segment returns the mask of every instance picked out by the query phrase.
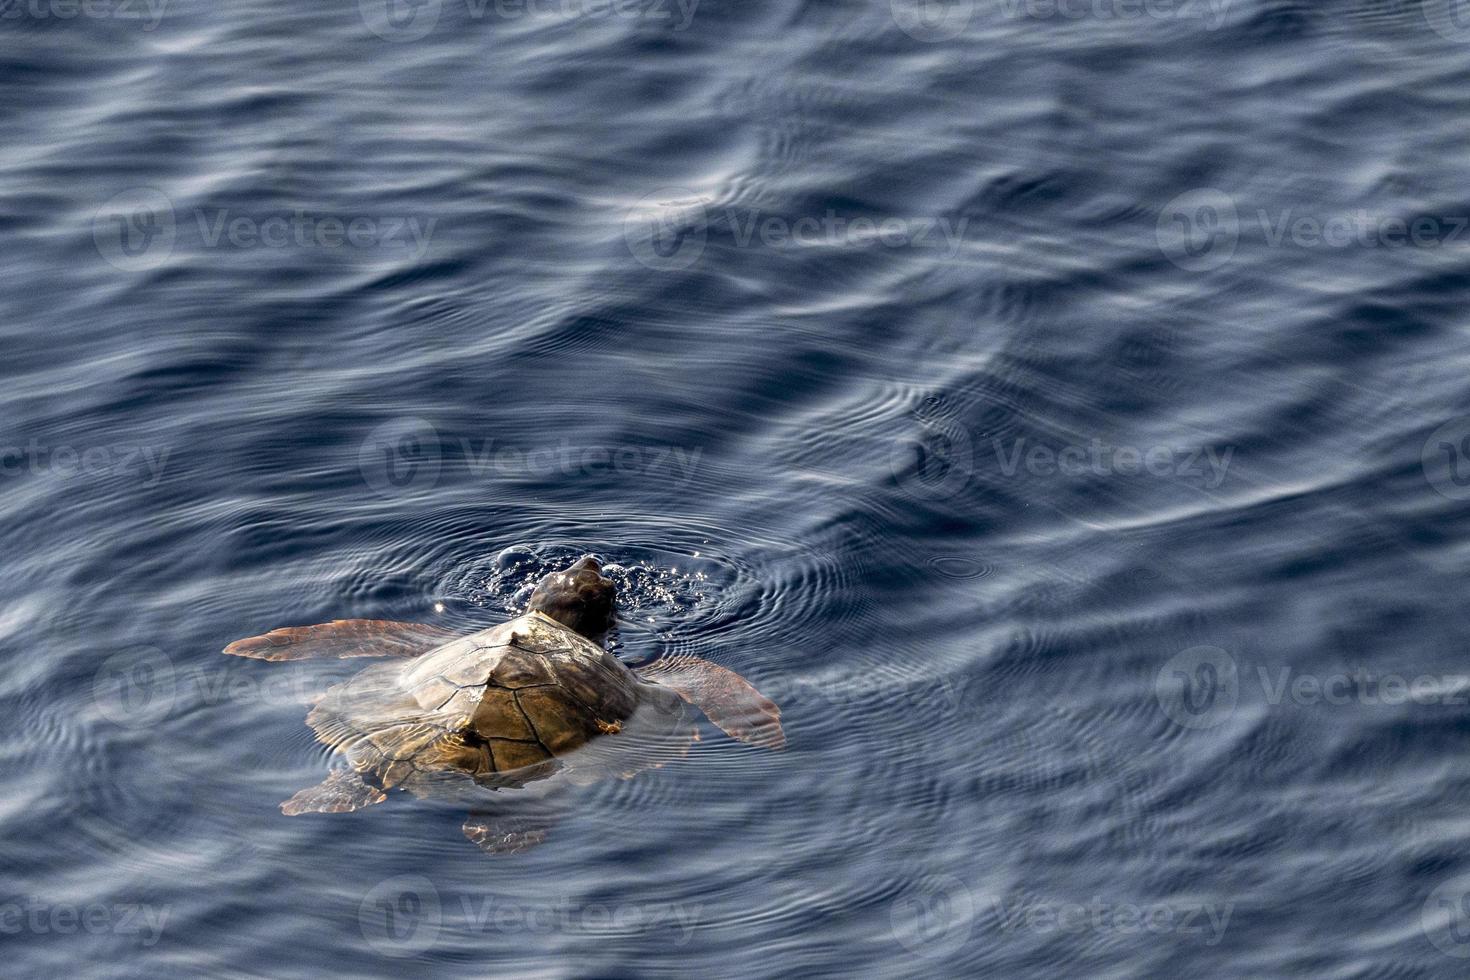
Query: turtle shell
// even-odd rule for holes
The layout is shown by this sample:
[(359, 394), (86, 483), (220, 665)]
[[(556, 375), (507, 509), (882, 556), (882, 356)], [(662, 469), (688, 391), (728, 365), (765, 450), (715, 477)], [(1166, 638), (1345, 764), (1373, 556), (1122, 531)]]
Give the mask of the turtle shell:
[(548, 775), (558, 767), (556, 760), (601, 735), (618, 731), (639, 705), (641, 683), (631, 671), (608, 652), (539, 612), (445, 644), (415, 660), (379, 663), (329, 690), (307, 719), (321, 741), (344, 753), (354, 769), (384, 788), (411, 787), (416, 778), (457, 770), (492, 785), (519, 784)]

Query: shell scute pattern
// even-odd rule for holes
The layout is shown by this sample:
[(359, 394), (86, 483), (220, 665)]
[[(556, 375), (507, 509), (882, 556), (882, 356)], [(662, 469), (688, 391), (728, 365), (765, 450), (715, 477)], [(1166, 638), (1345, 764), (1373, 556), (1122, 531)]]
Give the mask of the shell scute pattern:
[(348, 812), (382, 802), (390, 790), (403, 789), (418, 797), (460, 801), (472, 807), (462, 827), (465, 837), (490, 854), (517, 853), (546, 839), (545, 816), (503, 814), (484, 791), (517, 788), (550, 777), (569, 787), (609, 778), (626, 778), (684, 756), (699, 736), (690, 705), (733, 738), (778, 749), (784, 746), (779, 708), (731, 670), (690, 655), (663, 658), (634, 672), (598, 643), (615, 623), (615, 589), (595, 556), (587, 555), (562, 572), (544, 576), (530, 596), (529, 612), (511, 622), (459, 638), (442, 626), (377, 620), (348, 620), (275, 630), (229, 644), (224, 653), (264, 660), (380, 656), (396, 658), (370, 667), (327, 690), (306, 718), (319, 740), (344, 756), (350, 767), (333, 769), (321, 783), (301, 790), (280, 805), (284, 815)]
[(515, 691), (491, 687), (484, 690), (472, 717), (472, 727), (483, 738), (497, 738), (521, 741), (536, 741), (536, 735), (529, 721), (517, 703)]
[(307, 719), (322, 740), (342, 749), (352, 767), (386, 788), (405, 784), (417, 774), (453, 769), (477, 776), (505, 773), (545, 764), (602, 733), (612, 731), (637, 708), (637, 677), (599, 647), (542, 615), (530, 614), (509, 623), (451, 642), (405, 666), (385, 665), (332, 689)]
[(517, 646), (508, 649), (507, 655), (500, 658), (491, 675), (492, 682), (500, 687), (513, 689), (557, 683), (556, 675), (543, 657), (535, 653), (525, 651)]
[(536, 733), (536, 740), (555, 754), (566, 752), (579, 746), (598, 734), (597, 718), (590, 709), (557, 685), (518, 690), (515, 696), (518, 707), (529, 720)]

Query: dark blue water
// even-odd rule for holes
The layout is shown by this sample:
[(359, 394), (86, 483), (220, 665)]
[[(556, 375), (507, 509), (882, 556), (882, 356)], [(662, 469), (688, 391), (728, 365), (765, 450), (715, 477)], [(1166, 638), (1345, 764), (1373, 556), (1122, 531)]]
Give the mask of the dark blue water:
[[(1470, 565), (1470, 11), (1453, 0), (1060, 1), (406, 3), (11, 0), (0, 15), (0, 719), (0, 930), (4, 977), (607, 976), (1458, 977), (1470, 956), (1470, 701), (1465, 584)], [(355, 814), (285, 818), (276, 804), (324, 776), (332, 760), (302, 721), (312, 698), (363, 661), (268, 664), (221, 657), (225, 643), (275, 627), (363, 616), (477, 629), (513, 614), (537, 574), (588, 550), (622, 566), (620, 657), (693, 653), (740, 672), (783, 706), (787, 752), (735, 744), (709, 725), (689, 757), (633, 779), (580, 787), (544, 846), (495, 860), (465, 842), (455, 807), (400, 797)]]

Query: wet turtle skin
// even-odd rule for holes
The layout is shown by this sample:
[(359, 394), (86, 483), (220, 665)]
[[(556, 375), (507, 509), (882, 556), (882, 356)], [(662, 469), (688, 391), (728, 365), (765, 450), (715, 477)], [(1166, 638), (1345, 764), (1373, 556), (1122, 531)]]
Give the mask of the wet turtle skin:
[(411, 789), (435, 772), (458, 771), (489, 785), (519, 785), (555, 771), (555, 760), (603, 734), (616, 732), (637, 707), (641, 689), (650, 688), (609, 652), (540, 612), (533, 612), (507, 623), (448, 643), (412, 661), (383, 662), (330, 689), (306, 719), (321, 741), (344, 753), (354, 770), (378, 787)]
[(225, 654), (269, 661), (303, 660), (318, 657), (389, 657), (326, 691), (306, 719), (321, 741), (346, 758), (350, 768), (333, 768), (321, 783), (301, 790), (280, 805), (284, 815), (349, 812), (383, 802), (392, 790), (408, 790), (416, 796), (469, 804), (463, 835), (487, 854), (515, 854), (544, 840), (551, 820), (545, 812), (504, 813), (486, 799), (484, 789), (519, 788), (554, 775), (527, 797), (542, 804), (559, 795), (559, 787), (632, 776), (684, 756), (699, 739), (693, 708), (734, 739), (776, 750), (785, 746), (778, 707), (732, 670), (688, 654), (666, 656), (633, 672), (597, 643), (613, 622), (615, 587), (590, 554), (564, 570), (543, 576), (530, 597), (528, 613), (511, 622), (455, 640), (436, 625), (378, 620), (335, 620), (310, 626), (284, 627), (228, 644)]

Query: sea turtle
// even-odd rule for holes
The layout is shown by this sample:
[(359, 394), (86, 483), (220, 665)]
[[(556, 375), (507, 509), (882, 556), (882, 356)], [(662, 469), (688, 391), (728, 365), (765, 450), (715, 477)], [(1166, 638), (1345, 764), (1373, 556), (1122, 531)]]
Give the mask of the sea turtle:
[[(779, 709), (738, 674), (687, 654), (667, 657), (634, 671), (601, 646), (601, 640), (613, 623), (615, 587), (591, 555), (539, 580), (524, 616), (461, 638), (433, 625), (377, 620), (340, 620), (320, 625), (280, 629), (229, 644), (225, 654), (274, 661), (327, 657), (392, 657), (327, 690), (306, 718), (319, 739), (345, 757), (347, 765), (280, 804), (285, 815), (351, 811), (383, 801), (391, 790), (406, 789), (418, 796), (486, 802), (486, 790), (520, 787), (562, 772), (579, 782), (610, 775), (626, 777), (686, 752), (698, 735), (684, 702), (698, 706), (715, 725), (737, 739), (776, 750), (785, 747)], [(544, 840), (547, 820), (532, 815), (474, 810), (464, 824), (464, 835), (488, 853), (515, 853)]]

